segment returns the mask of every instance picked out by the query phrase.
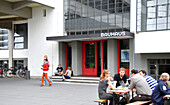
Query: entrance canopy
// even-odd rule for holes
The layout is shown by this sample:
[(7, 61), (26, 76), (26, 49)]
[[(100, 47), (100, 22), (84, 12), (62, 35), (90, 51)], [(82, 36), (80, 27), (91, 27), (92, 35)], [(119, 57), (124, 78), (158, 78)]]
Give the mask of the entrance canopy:
[(49, 41), (55, 41), (62, 42), (66, 41), (64, 42), (71, 41), (79, 41), (84, 40), (82, 41), (87, 40), (99, 40), (110, 39), (114, 39), (112, 38), (117, 39), (126, 39), (133, 38), (134, 36), (134, 34), (126, 31), (121, 31), (123, 32), (117, 32), (103, 33), (99, 34), (87, 35), (77, 35), (63, 36), (57, 36), (47, 37), (46, 39)]

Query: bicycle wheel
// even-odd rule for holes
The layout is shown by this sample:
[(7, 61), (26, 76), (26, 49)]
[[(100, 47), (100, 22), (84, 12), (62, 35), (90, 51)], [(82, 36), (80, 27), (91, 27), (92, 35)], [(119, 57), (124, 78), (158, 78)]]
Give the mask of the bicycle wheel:
[(19, 77), (23, 78), (24, 76), (25, 78), (25, 72), (23, 71), (20, 72), (19, 70)]
[(7, 77), (9, 78), (13, 77), (12, 71), (10, 70), (8, 70), (6, 74)]
[(8, 77), (7, 76), (6, 72), (3, 72), (1, 76), (2, 76), (2, 78)]

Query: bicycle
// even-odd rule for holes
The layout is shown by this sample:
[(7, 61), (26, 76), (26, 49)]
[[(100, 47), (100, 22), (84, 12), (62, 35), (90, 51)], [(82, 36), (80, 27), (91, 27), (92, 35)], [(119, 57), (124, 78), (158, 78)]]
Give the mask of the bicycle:
[(18, 69), (16, 73), (17, 77), (22, 78), (24, 78), (26, 74), (25, 69)]
[(19, 77), (15, 74), (17, 74), (17, 70), (13, 67), (10, 67), (12, 68), (7, 70), (6, 75), (8, 78), (11, 78), (15, 76)]
[(3, 79), (4, 78), (8, 75), (6, 75), (7, 69), (3, 69), (5, 68), (3, 67), (0, 69), (1, 73), (0, 71), (0, 75)]

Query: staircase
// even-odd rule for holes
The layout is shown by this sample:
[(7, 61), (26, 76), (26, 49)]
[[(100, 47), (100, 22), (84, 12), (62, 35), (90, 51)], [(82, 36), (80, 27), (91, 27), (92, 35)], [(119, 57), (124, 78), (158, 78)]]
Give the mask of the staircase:
[(92, 84), (96, 84), (96, 86), (99, 82), (100, 78), (98, 77), (88, 77), (74, 76), (70, 78), (72, 79), (65, 79), (65, 81), (62, 81), (62, 76), (52, 76), (51, 79), (53, 82), (54, 83), (60, 82), (67, 83), (79, 83)]

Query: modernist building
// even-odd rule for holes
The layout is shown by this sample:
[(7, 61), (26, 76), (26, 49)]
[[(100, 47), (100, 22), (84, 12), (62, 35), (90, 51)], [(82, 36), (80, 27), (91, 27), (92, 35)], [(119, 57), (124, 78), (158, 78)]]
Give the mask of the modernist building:
[(101, 72), (106, 69), (110, 70), (112, 75), (117, 72), (119, 67), (125, 67), (127, 70), (126, 74), (129, 74), (129, 69), (133, 68), (133, 42), (134, 34), (130, 32), (130, 0), (64, 0), (64, 26), (65, 32), (64, 36), (47, 37), (47, 41), (55, 41), (59, 42), (59, 54), (60, 58), (59, 59), (60, 63), (66, 67), (71, 66), (73, 70), (74, 74), (78, 75), (89, 76), (100, 76)]
[[(169, 40), (170, 18), (169, 0), (132, 0), (107, 0), (32, 0), (1, 0), (0, 5), (4, 8), (0, 8), (0, 27), (4, 28), (0, 30), (1, 36), (0, 58), (0, 64), (8, 63), (8, 67), (21, 65), (27, 66), (32, 76), (41, 76), (41, 68), (43, 57), (44, 55), (48, 55), (50, 64), (50, 75), (52, 75), (59, 63), (63, 66), (64, 70), (71, 65), (74, 75), (89, 76), (99, 76), (103, 70), (107, 69), (110, 70), (112, 75), (118, 72), (119, 67), (125, 67), (128, 75), (130, 70), (134, 68), (147, 70), (149, 75), (151, 75), (157, 79), (162, 72), (169, 72), (170, 64), (170, 49), (168, 45)], [(3, 29), (8, 29), (8, 31)]]

